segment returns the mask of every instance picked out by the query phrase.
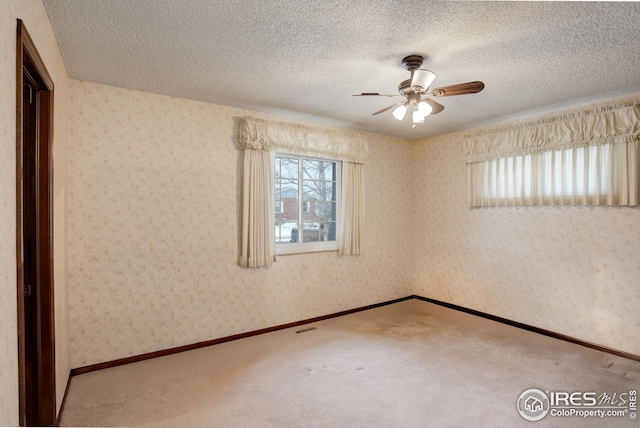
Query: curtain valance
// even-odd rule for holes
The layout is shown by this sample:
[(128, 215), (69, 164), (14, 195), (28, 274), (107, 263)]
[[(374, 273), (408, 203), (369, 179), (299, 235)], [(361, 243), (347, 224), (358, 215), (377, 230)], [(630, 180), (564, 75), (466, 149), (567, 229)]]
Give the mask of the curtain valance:
[(320, 157), (359, 163), (364, 163), (368, 155), (368, 146), (366, 142), (358, 138), (339, 131), (317, 128), (291, 123), (263, 119), (252, 117), (243, 117), (240, 122), (239, 141), (242, 149), (249, 149), (284, 152), (307, 156)]
[(465, 136), (464, 145), (466, 164), (494, 159), (541, 153), (541, 152), (616, 143), (626, 143), (640, 138), (640, 101), (622, 105), (604, 106), (589, 110), (523, 124)]

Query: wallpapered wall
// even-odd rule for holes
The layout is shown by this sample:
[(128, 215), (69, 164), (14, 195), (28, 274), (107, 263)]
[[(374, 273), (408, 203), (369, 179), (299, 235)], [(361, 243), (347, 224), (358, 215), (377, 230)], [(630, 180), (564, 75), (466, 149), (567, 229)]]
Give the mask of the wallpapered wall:
[(410, 142), (364, 133), (371, 152), (366, 167), (367, 231), (366, 254), (359, 257), (339, 257), (336, 252), (283, 256), (271, 268), (251, 269), (237, 267), (240, 153), (237, 142), (237, 118), (253, 112), (71, 80), (70, 90), (69, 269), (72, 365), (76, 367), (217, 338), (389, 300), (411, 294), (411, 258), (407, 243), (411, 240), (411, 212), (402, 208), (411, 204)]
[[(640, 208), (572, 207), (468, 208), (467, 203), (467, 178), (463, 152), (464, 131), (422, 141), (412, 147), (413, 167), (415, 230), (413, 244), (415, 293), (575, 337), (587, 341), (640, 355)], [(640, 99), (639, 95), (617, 99), (612, 102)]]
[(16, 38), (17, 18), (22, 19), (36, 46), (55, 84), (54, 107), (54, 147), (53, 152), (54, 174), (54, 236), (55, 302), (57, 400), (60, 407), (70, 370), (66, 281), (66, 238), (65, 234), (68, 119), (68, 77), (46, 12), (41, 0), (1, 0), (0, 5), (0, 231), (0, 426), (18, 425), (17, 317), (16, 274), (16, 204), (16, 118), (15, 114), (16, 72)]
[(269, 269), (247, 269), (236, 266), (239, 186), (239, 152), (236, 140), (238, 117), (256, 113), (72, 80), (70, 91), (69, 278), (72, 366), (76, 367), (249, 331), (414, 294), (435, 298), (629, 352), (640, 353), (640, 317), (637, 312), (640, 242), (638, 208), (574, 207), (468, 209), (466, 202), (466, 171), (462, 152), (463, 132), (412, 143), (365, 133), (371, 152), (366, 168), (367, 192), (367, 244), (365, 256), (341, 258), (334, 253), (283, 256)]

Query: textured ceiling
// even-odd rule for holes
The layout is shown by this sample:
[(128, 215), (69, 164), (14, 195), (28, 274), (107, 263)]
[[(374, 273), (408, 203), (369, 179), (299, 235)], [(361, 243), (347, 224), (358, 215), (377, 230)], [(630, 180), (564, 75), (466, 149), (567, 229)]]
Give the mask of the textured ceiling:
[[(44, 0), (66, 65), (71, 78), (274, 114), (291, 118), (412, 139), (418, 139), (487, 124), (533, 112), (640, 91), (640, 2), (458, 2), (414, 0), (199, 0)], [(397, 93), (397, 85), (410, 74), (399, 65), (402, 58), (410, 53), (427, 56), (426, 66), (438, 75), (432, 87), (482, 80), (486, 86), (482, 93), (437, 99), (446, 109), (412, 130), (409, 114), (401, 123), (393, 118), (390, 111), (374, 116), (370, 114), (397, 101), (393, 98), (350, 96), (362, 92)]]

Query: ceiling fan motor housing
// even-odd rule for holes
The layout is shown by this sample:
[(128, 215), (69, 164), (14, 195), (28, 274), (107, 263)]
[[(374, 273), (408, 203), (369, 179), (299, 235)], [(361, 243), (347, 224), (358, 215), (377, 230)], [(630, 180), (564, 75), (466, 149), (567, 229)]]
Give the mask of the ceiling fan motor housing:
[(402, 66), (406, 69), (411, 72), (411, 79), (402, 82), (399, 86), (398, 90), (401, 95), (405, 95), (409, 93), (421, 93), (426, 91), (435, 78), (435, 74), (428, 70), (420, 69), (424, 61), (424, 57), (420, 55), (409, 55), (402, 59)]
[(408, 79), (401, 82), (398, 87), (398, 92), (402, 95), (406, 95), (414, 92), (411, 87), (411, 80), (413, 79)]
[(402, 66), (409, 71), (413, 72), (413, 71), (417, 69), (422, 65), (423, 61), (423, 57), (419, 55), (409, 55), (402, 60)]

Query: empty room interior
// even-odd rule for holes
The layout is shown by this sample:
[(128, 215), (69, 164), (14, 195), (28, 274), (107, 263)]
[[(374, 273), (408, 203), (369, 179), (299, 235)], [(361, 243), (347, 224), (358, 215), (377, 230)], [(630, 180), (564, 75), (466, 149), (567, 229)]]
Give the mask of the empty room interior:
[(640, 154), (640, 2), (550, 2), (302, 1), (2, 0), (0, 16), (0, 426), (532, 426), (637, 426), (636, 390), (640, 390)]

